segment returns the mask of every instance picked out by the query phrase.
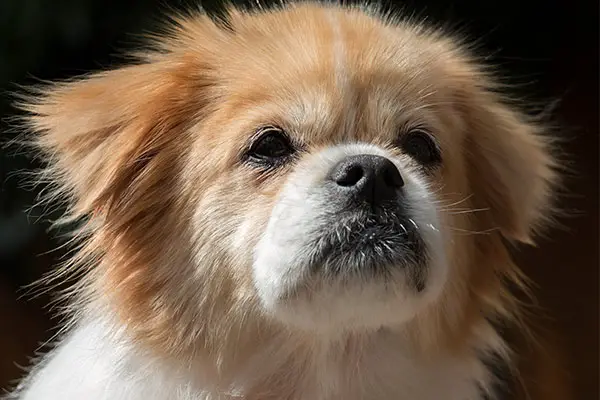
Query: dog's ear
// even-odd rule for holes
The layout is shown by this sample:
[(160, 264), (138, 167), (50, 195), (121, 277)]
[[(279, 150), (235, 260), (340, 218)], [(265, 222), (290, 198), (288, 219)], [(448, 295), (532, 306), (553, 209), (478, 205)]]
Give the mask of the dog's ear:
[(56, 186), (55, 194), (67, 195), (73, 208), (72, 213), (79, 216), (108, 207), (118, 194), (128, 190), (145, 169), (151, 166), (167, 147), (178, 142), (177, 135), (186, 130), (185, 126), (196, 120), (206, 101), (207, 80), (203, 73), (206, 69), (205, 61), (196, 54), (173, 51), (169, 54), (150, 54), (140, 63), (35, 90), (26, 96), (20, 105), (27, 113), (24, 119), (26, 128), (31, 136), (29, 141), (48, 165), (41, 179), (53, 182)]
[(464, 110), (467, 120), (466, 156), (470, 183), (478, 206), (488, 209), (493, 227), (498, 228), (507, 239), (533, 244), (533, 234), (546, 222), (551, 210), (553, 191), (557, 180), (556, 165), (552, 153), (549, 139), (544, 137), (540, 127), (516, 109), (501, 101), (500, 95), (482, 86), (473, 85), (468, 91), (463, 100)]

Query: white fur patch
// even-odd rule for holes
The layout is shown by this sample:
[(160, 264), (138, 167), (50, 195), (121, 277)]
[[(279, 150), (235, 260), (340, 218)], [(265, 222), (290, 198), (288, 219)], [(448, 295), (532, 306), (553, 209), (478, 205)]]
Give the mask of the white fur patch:
[(21, 385), (16, 395), (23, 400), (126, 400), (172, 399), (183, 400), (203, 400), (208, 398), (202, 392), (192, 389), (191, 381), (185, 381), (169, 368), (138, 354), (138, 350), (127, 341), (122, 339), (122, 332), (115, 330), (101, 320), (96, 319), (79, 325), (59, 343), (56, 349), (50, 352)]
[[(331, 147), (309, 157), (296, 167), (288, 179), (273, 210), (267, 227), (255, 251), (254, 272), (255, 285), (266, 310), (295, 325), (308, 325), (317, 329), (339, 329), (345, 325), (369, 327), (402, 323), (411, 318), (425, 305), (440, 293), (447, 274), (447, 265), (441, 230), (434, 201), (426, 186), (417, 174), (409, 170), (399, 158), (395, 159), (382, 148), (367, 144), (352, 144)], [(384, 156), (393, 161), (401, 172), (405, 183), (404, 190), (411, 222), (418, 230), (430, 254), (428, 283), (425, 292), (416, 296), (406, 288), (406, 273), (396, 274), (394, 284), (346, 284), (317, 291), (312, 290), (310, 302), (290, 304), (288, 299), (304, 286), (310, 286), (309, 267), (307, 263), (313, 249), (311, 244), (318, 240), (322, 230), (335, 221), (335, 209), (330, 209), (326, 191), (322, 186), (331, 169), (346, 156), (365, 154)]]

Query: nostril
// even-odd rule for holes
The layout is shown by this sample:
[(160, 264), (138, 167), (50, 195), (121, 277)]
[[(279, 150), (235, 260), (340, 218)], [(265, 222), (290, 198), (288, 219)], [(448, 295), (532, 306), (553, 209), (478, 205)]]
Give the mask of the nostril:
[(335, 176), (335, 181), (338, 185), (343, 186), (353, 186), (357, 184), (363, 176), (364, 174), (363, 168), (360, 165), (354, 164), (346, 167), (341, 172), (336, 178)]
[(390, 163), (391, 165), (390, 167), (385, 169), (383, 173), (383, 179), (385, 184), (389, 187), (398, 189), (404, 187), (404, 181), (398, 169), (394, 165)]

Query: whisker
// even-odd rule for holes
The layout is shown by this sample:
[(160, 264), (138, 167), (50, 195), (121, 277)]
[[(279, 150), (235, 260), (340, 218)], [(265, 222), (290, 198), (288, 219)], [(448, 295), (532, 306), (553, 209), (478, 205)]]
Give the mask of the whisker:
[(415, 228), (416, 229), (418, 230), (419, 228), (418, 226), (413, 219), (409, 218), (409, 220), (411, 223)]
[(479, 212), (489, 211), (491, 209), (489, 208), (481, 208), (477, 209), (473, 209), (455, 210), (440, 210), (446, 212), (450, 215), (454, 215), (467, 214)]
[(499, 228), (491, 228), (484, 230), (479, 231), (475, 231), (447, 226), (446, 226), (448, 229), (465, 235), (488, 235), (494, 232), (497, 232)]
[[(444, 205), (445, 207), (449, 208), (460, 204), (463, 203), (473, 197), (473, 194), (470, 194), (468, 195), (462, 199), (457, 201), (456, 202)], [(443, 203), (443, 200), (437, 202), (438, 204)]]

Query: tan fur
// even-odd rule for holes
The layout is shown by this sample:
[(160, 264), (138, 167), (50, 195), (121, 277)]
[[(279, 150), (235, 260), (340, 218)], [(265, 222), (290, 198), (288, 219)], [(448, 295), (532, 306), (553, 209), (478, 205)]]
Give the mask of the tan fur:
[[(443, 220), (453, 234), (449, 247), (452, 263), (450, 280), (440, 299), (408, 325), (407, 331), (417, 349), (432, 353), (451, 351), (459, 354), (479, 336), (478, 328), (484, 315), (519, 316), (517, 303), (506, 290), (505, 281), (516, 282), (520, 277), (500, 238), (532, 243), (535, 230), (547, 216), (555, 175), (549, 147), (536, 126), (494, 94), (494, 82), (462, 47), (443, 34), (417, 26), (381, 19), (358, 10), (316, 5), (297, 5), (275, 12), (252, 14), (230, 11), (230, 30), (215, 26), (205, 15), (181, 19), (169, 35), (156, 40), (158, 49), (143, 54), (138, 64), (48, 87), (23, 106), (30, 114), (28, 124), (37, 134), (35, 144), (49, 163), (48, 175), (57, 183), (59, 193), (71, 198), (71, 218), (90, 215), (86, 240), (74, 264), (92, 264), (76, 301), (89, 306), (116, 310), (122, 324), (150, 352), (166, 359), (192, 362), (198, 357), (214, 360), (214, 379), (219, 380), (255, 347), (286, 330), (261, 315), (251, 281), (251, 253), (289, 168), (264, 178), (239, 163), (239, 157), (256, 127), (262, 124), (281, 125), (310, 151), (345, 140), (359, 140), (391, 147), (401, 126), (427, 124), (442, 144), (444, 168), (430, 179), (439, 197)], [(250, 215), (254, 223), (243, 248), (234, 248), (232, 235), (242, 217)], [(344, 66), (338, 65), (333, 40), (339, 36), (344, 43)], [(336, 68), (346, 68), (349, 81), (337, 81)], [(352, 338), (348, 338), (346, 355), (352, 359)], [(297, 333), (298, 352), (304, 348), (302, 335)]]

